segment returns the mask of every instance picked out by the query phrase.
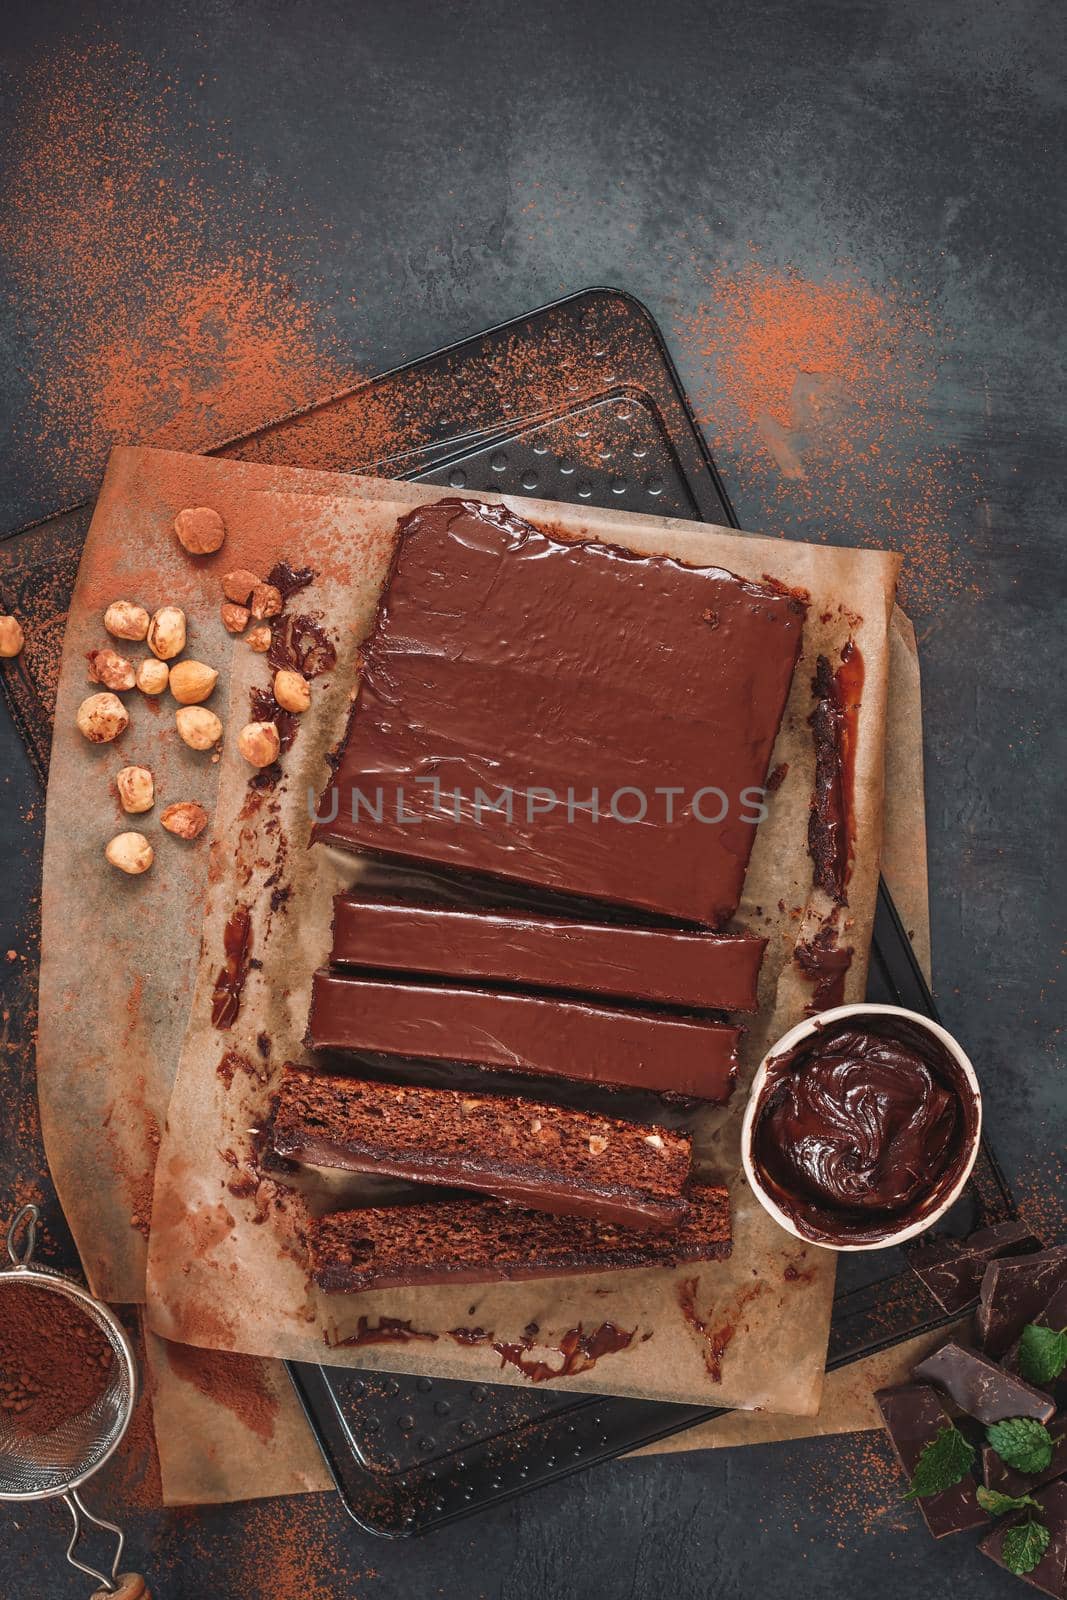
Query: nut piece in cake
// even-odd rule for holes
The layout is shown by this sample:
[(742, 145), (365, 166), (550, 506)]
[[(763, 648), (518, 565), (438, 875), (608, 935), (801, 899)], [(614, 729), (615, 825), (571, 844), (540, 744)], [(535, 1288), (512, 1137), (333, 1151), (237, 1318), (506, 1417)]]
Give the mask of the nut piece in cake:
[(138, 766), (127, 766), (120, 770), (116, 777), (116, 787), (122, 809), (128, 813), (141, 813), (150, 810), (154, 804), (154, 781), (152, 772), (146, 768)]
[(179, 837), (189, 840), (197, 838), (207, 825), (208, 817), (204, 808), (198, 802), (179, 802), (166, 807), (160, 817), (161, 824), (166, 830)]
[(181, 707), (175, 714), (176, 724), (180, 735), (184, 742), (193, 749), (204, 751), (210, 749), (219, 742), (222, 736), (222, 723), (215, 713), (201, 706)]
[(24, 633), (20, 623), (15, 617), (3, 614), (0, 618), (0, 658), (10, 659), (15, 657), (22, 651), (25, 641)]
[(146, 638), (150, 623), (149, 614), (143, 607), (127, 600), (119, 600), (108, 606), (103, 618), (105, 628), (112, 636), (129, 641), (142, 641)]
[(292, 713), (301, 714), (309, 708), (311, 701), (310, 685), (300, 672), (286, 669), (281, 669), (276, 672), (273, 687), (274, 698), (283, 709)]
[(130, 720), (125, 707), (113, 692), (104, 692), (88, 696), (79, 707), (76, 718), (78, 728), (85, 738), (94, 743), (112, 742), (124, 732)]
[(109, 648), (88, 652), (88, 675), (91, 681), (103, 684), (108, 689), (118, 692), (129, 690), (135, 686), (136, 678), (135, 670), (132, 663)]
[(105, 853), (107, 860), (118, 869), (130, 875), (138, 875), (148, 870), (152, 865), (154, 858), (153, 848), (143, 834), (131, 831), (122, 833), (114, 837), (106, 846)]
[(254, 722), (246, 725), (239, 733), (237, 743), (241, 755), (254, 767), (263, 768), (277, 760), (280, 750), (280, 735), (274, 722)]
[(225, 523), (218, 512), (208, 507), (183, 508), (174, 521), (174, 531), (180, 543), (190, 554), (197, 555), (213, 554), (222, 546), (226, 535)]
[(194, 660), (178, 661), (170, 670), (169, 685), (171, 694), (181, 705), (194, 705), (206, 700), (213, 692), (218, 679), (218, 672), (204, 663)]
[(150, 622), (147, 637), (149, 647), (157, 658), (168, 661), (179, 655), (186, 645), (186, 614), (178, 607), (168, 606), (156, 610)]

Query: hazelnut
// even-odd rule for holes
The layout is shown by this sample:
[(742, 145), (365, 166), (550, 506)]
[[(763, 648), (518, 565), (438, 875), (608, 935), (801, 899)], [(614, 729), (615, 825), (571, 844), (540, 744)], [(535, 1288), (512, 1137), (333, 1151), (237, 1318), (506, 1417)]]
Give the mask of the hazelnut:
[(165, 662), (151, 656), (139, 662), (136, 671), (136, 687), (148, 696), (160, 696), (168, 686), (170, 670)]
[(175, 714), (176, 725), (181, 738), (189, 747), (201, 751), (211, 749), (222, 737), (222, 723), (216, 714), (201, 706), (181, 707)]
[(309, 708), (311, 701), (310, 687), (306, 679), (299, 673), (291, 670), (281, 669), (275, 673), (273, 688), (274, 697), (280, 707), (292, 713), (302, 713)]
[(131, 662), (110, 649), (89, 651), (88, 656), (88, 675), (91, 681), (103, 684), (107, 688), (113, 691), (125, 691), (135, 687), (136, 677), (134, 668)]
[(15, 617), (7, 615), (0, 615), (0, 658), (14, 658), (22, 651), (25, 641), (24, 633), (20, 623)]
[(252, 592), (250, 603), (250, 609), (253, 617), (260, 621), (280, 614), (283, 604), (281, 592), (274, 586), (267, 583), (257, 583)]
[(278, 759), (280, 748), (280, 739), (277, 727), (273, 722), (253, 722), (246, 725), (238, 735), (237, 744), (241, 754), (253, 767), (262, 768), (268, 766)]
[(169, 675), (169, 686), (171, 694), (182, 705), (197, 704), (209, 698), (215, 687), (218, 679), (218, 671), (196, 660), (184, 660), (176, 663), (171, 667)]
[(213, 554), (222, 546), (226, 533), (225, 524), (218, 512), (208, 507), (184, 508), (174, 520), (174, 531), (180, 543), (191, 555)]
[(130, 720), (125, 707), (115, 694), (106, 692), (92, 695), (83, 700), (78, 710), (76, 719), (78, 728), (87, 739), (95, 743), (111, 742), (124, 732)]
[(136, 832), (124, 832), (112, 838), (105, 848), (106, 859), (114, 866), (129, 875), (137, 875), (149, 870), (155, 858), (153, 848), (143, 834)]
[(109, 605), (104, 614), (104, 625), (106, 630), (115, 637), (132, 641), (143, 641), (149, 630), (149, 614), (144, 608), (130, 601), (120, 600)]
[(665, 1147), (664, 1141), (661, 1135), (653, 1133), (645, 1136), (643, 1141), (655, 1150), (662, 1151)]
[(250, 612), (246, 606), (226, 601), (221, 604), (221, 616), (224, 626), (231, 634), (241, 634), (247, 626), (250, 619)]
[(255, 653), (266, 653), (270, 648), (272, 641), (272, 630), (263, 623), (251, 629), (246, 637), (246, 642)]
[(195, 802), (180, 802), (169, 806), (161, 813), (160, 820), (162, 827), (179, 837), (189, 840), (196, 839), (207, 825), (208, 817), (204, 807)]
[(587, 1142), (589, 1151), (591, 1155), (598, 1156), (604, 1153), (608, 1147), (608, 1140), (605, 1136), (594, 1134), (589, 1137)]
[(137, 766), (128, 766), (120, 770), (116, 777), (116, 784), (119, 800), (123, 810), (129, 813), (141, 813), (150, 810), (154, 804), (154, 780), (150, 769)]
[(247, 604), (252, 593), (261, 581), (256, 574), (246, 569), (236, 569), (224, 575), (222, 579), (223, 594), (227, 600), (243, 606)]
[(147, 634), (147, 642), (154, 655), (161, 660), (170, 660), (180, 654), (186, 643), (186, 615), (179, 607), (167, 606), (156, 611), (152, 617)]

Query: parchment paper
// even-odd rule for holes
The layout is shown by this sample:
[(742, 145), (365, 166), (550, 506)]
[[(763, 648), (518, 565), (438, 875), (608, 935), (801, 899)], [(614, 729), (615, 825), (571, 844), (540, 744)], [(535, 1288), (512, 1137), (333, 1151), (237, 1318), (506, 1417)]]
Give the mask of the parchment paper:
[[(274, 803), (249, 811), (246, 768), (229, 743), (223, 755), (199, 971), (157, 1172), (148, 1279), (148, 1321), (165, 1338), (209, 1347), (451, 1377), (526, 1382), (489, 1348), (457, 1346), (446, 1330), (473, 1320), (506, 1342), (535, 1320), (548, 1347), (568, 1328), (609, 1320), (636, 1333), (629, 1349), (568, 1380), (572, 1388), (810, 1413), (818, 1407), (833, 1273), (833, 1257), (785, 1237), (764, 1215), (739, 1179), (737, 1131), (744, 1102), (743, 1083), (727, 1112), (704, 1113), (698, 1125), (700, 1163), (729, 1181), (733, 1193), (735, 1242), (732, 1261), (697, 1271), (696, 1307), (712, 1333), (734, 1327), (719, 1383), (708, 1372), (705, 1341), (678, 1309), (679, 1272), (641, 1272), (480, 1289), (424, 1289), (325, 1299), (310, 1291), (295, 1228), (295, 1204), (263, 1221), (265, 1196), (234, 1194), (234, 1160), (248, 1170), (250, 1130), (261, 1122), (270, 1085), (240, 1071), (228, 1086), (217, 1070), (224, 1048), (257, 1060), (257, 1034), (270, 1035), (269, 1077), (288, 1059), (301, 1059), (311, 972), (328, 953), (331, 897), (358, 870), (354, 858), (308, 845), (308, 791), (317, 795), (326, 779), (325, 753), (343, 732), (354, 680), (357, 643), (370, 624), (398, 516), (441, 491), (228, 462), (182, 458), (184, 503), (218, 504), (224, 485), (230, 523), (255, 516), (282, 539), (288, 557), (320, 572), (303, 602), (322, 611), (339, 638), (339, 661), (328, 685), (320, 679)], [(811, 882), (805, 843), (812, 770), (809, 678), (816, 650), (837, 651), (853, 635), (867, 662), (856, 781), (858, 850), (851, 891), (857, 949), (848, 992), (862, 995), (880, 841), (889, 618), (898, 560), (888, 554), (761, 541), (698, 525), (520, 500), (514, 509), (578, 538), (590, 536), (807, 588), (813, 598), (806, 644), (776, 754), (790, 769), (758, 834), (740, 919), (769, 933), (760, 1012), (746, 1039), (745, 1077), (766, 1047), (798, 1014), (797, 996), (777, 997)], [(254, 946), (263, 967), (250, 975), (239, 1021), (224, 1039), (210, 1025), (210, 992), (221, 957), (223, 924), (237, 902), (254, 902)], [(128, 492), (166, 527), (175, 510), (168, 488), (175, 458), (161, 452), (129, 452), (124, 463)], [(348, 1349), (335, 1347), (362, 1315), (374, 1325), (381, 1314), (404, 1319), (436, 1340)], [(249, 684), (264, 682), (263, 663), (238, 649), (231, 684), (230, 725), (243, 718)], [(264, 885), (280, 869), (292, 893), (285, 912), (269, 914)], [(145, 517), (142, 538), (158, 537), (152, 517)]]

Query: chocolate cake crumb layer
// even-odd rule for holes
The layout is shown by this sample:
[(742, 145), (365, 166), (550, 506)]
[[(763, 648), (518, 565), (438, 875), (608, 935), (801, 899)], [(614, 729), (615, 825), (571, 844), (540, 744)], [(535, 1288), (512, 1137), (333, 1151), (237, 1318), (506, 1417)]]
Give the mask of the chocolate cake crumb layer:
[(319, 970), (314, 977), (308, 1035), (309, 1045), (317, 1049), (348, 1050), (457, 1062), (588, 1083), (640, 1089), (722, 1103), (729, 1098), (735, 1080), (740, 1029), (693, 1016), (632, 1010), (606, 1004), (453, 985), (356, 977)]
[(718, 926), (736, 911), (755, 832), (759, 801), (800, 647), (806, 606), (799, 598), (716, 568), (689, 567), (662, 556), (644, 557), (600, 543), (569, 541), (535, 527), (503, 506), (452, 498), (423, 507), (404, 517), (378, 613), (364, 648), (362, 680), (333, 781), (319, 806), (318, 840), (542, 885)]
[(473, 981), (508, 983), (715, 1010), (752, 1012), (757, 1008), (757, 981), (767, 939), (746, 934), (717, 934), (563, 919), (516, 909), (488, 911), (396, 901), (355, 891), (336, 898), (331, 959), (332, 965), (416, 973)]
[(638, 1228), (668, 1228), (678, 1225), (688, 1210), (682, 1191), (689, 1174), (691, 1142), (687, 1135), (664, 1128), (646, 1127), (527, 1100), (473, 1096), (459, 1091), (388, 1085), (311, 1072), (288, 1064), (284, 1074), (272, 1128), (275, 1153), (307, 1165), (367, 1172), (480, 1191), (541, 1211), (592, 1218)]
[(731, 1250), (729, 1199), (725, 1187), (690, 1186), (686, 1192), (688, 1212), (678, 1227), (669, 1233), (639, 1232), (592, 1219), (554, 1217), (488, 1200), (463, 1199), (429, 1204), (361, 1208), (329, 1215), (312, 1225), (310, 1245), (314, 1281), (325, 1291), (345, 1293), (379, 1288), (454, 1283), (482, 1283), (723, 1259)]

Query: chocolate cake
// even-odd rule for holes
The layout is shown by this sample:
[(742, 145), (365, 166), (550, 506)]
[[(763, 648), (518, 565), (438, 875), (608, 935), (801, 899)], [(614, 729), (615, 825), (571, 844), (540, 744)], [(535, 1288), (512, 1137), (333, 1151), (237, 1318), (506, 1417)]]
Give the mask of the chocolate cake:
[(685, 1191), (689, 1210), (680, 1225), (669, 1233), (640, 1232), (589, 1219), (556, 1217), (487, 1200), (466, 1198), (435, 1203), (366, 1208), (331, 1214), (311, 1226), (310, 1245), (314, 1281), (325, 1291), (343, 1293), (388, 1287), (456, 1283), (482, 1283), (723, 1259), (731, 1250), (728, 1191), (720, 1187), (692, 1186)]
[(571, 541), (534, 526), (504, 506), (452, 498), (419, 508), (403, 519), (374, 626), (364, 646), (362, 680), (333, 780), (320, 804), (316, 839), (387, 855), (426, 861), (634, 906), (718, 927), (739, 903), (770, 760), (801, 643), (806, 606), (798, 597), (716, 568), (690, 567), (662, 556), (641, 556), (600, 543)]
[(475, 1190), (542, 1211), (586, 1217), (637, 1228), (670, 1228), (682, 1221), (688, 1209), (682, 1191), (689, 1174), (691, 1142), (685, 1134), (515, 1098), (478, 1097), (459, 1091), (390, 1085), (315, 1073), (287, 1064), (271, 1129), (275, 1153), (306, 1165), (359, 1171)]
[(331, 965), (422, 974), (467, 981), (517, 984), (723, 1011), (756, 1011), (759, 972), (767, 940), (747, 934), (721, 934), (564, 919), (517, 909), (484, 910), (393, 900), (356, 891), (336, 897)]
[(740, 1029), (697, 1016), (640, 1010), (559, 997), (452, 985), (354, 976), (319, 970), (314, 976), (307, 1042), (314, 1048), (358, 1051), (461, 1063), (592, 1084), (634, 1088), (722, 1103), (730, 1097), (736, 1073)]

